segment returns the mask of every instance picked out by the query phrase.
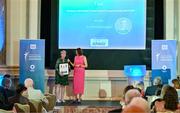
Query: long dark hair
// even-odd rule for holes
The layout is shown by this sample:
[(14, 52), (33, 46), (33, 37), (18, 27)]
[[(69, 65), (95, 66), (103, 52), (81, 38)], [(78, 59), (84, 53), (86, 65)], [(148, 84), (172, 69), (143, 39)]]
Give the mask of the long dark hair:
[(80, 56), (83, 55), (83, 52), (81, 48), (77, 48), (76, 50), (78, 55)]
[(178, 103), (178, 95), (176, 89), (170, 86), (171, 87), (168, 87), (163, 98), (163, 99), (165, 102), (165, 107), (164, 105), (165, 109), (166, 109), (174, 111), (177, 110), (178, 105), (177, 107)]

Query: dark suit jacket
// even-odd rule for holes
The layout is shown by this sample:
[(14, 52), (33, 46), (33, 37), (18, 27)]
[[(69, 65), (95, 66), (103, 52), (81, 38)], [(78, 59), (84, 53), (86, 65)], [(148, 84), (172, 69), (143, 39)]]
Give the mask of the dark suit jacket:
[(145, 96), (151, 96), (156, 95), (156, 93), (157, 91), (162, 89), (162, 85), (155, 85), (147, 87), (146, 91), (145, 92)]
[(3, 94), (2, 93), (1, 91), (0, 93), (0, 109), (7, 110), (12, 110), (13, 106), (13, 104), (7, 103), (5, 102), (5, 98)]

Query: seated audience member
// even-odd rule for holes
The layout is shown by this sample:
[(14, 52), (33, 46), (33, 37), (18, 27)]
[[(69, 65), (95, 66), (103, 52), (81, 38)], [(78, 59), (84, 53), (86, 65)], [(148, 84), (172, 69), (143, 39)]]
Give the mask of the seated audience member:
[(8, 99), (10, 103), (14, 103), (12, 104), (17, 103), (24, 104), (28, 104), (29, 101), (26, 97), (22, 96), (23, 92), (27, 90), (27, 89), (23, 84), (19, 84), (16, 89), (16, 95), (12, 97), (11, 97)]
[(141, 93), (136, 89), (131, 89), (128, 91), (127, 92), (125, 95), (125, 105), (128, 105), (134, 97), (141, 97)]
[(153, 85), (148, 87), (147, 88), (145, 92), (145, 98), (146, 96), (150, 96), (157, 95), (155, 94), (159, 91), (157, 90), (161, 90), (162, 86), (161, 82), (161, 78), (160, 77), (156, 77), (153, 82)]
[(144, 87), (144, 82), (142, 81), (140, 82), (137, 84), (136, 83), (136, 88), (138, 88), (141, 93), (141, 96), (144, 97), (145, 96)]
[(176, 90), (174, 89), (176, 88), (170, 87), (169, 87), (165, 93), (164, 97), (163, 98), (164, 102), (165, 100), (165, 106), (164, 106), (167, 112), (168, 111), (173, 111), (173, 112), (177, 110), (178, 104), (178, 95)]
[(108, 112), (110, 113), (120, 113), (121, 112), (123, 107), (125, 106), (125, 101), (124, 103), (125, 97), (126, 92), (130, 90), (130, 89), (134, 89), (133, 85), (129, 85), (125, 87), (123, 93), (123, 100), (120, 102), (121, 106), (120, 104), (121, 108), (120, 109), (116, 109), (111, 111)]
[[(15, 86), (13, 82), (12, 77), (10, 74), (6, 74), (2, 77), (5, 78), (6, 78), (10, 80), (11, 82), (11, 86), (10, 84), (9, 90), (15, 92)], [(13, 96), (15, 95), (11, 95), (10, 93), (9, 97)], [(3, 81), (2, 80), (2, 82), (3, 82)]]
[(35, 90), (33, 86), (34, 84), (33, 80), (31, 78), (27, 78), (24, 82), (25, 86), (27, 89), (27, 93), (28, 99), (36, 100), (40, 100), (46, 102), (44, 103), (48, 103), (48, 101), (45, 97), (43, 93), (42, 94), (41, 90), (36, 89)]
[(178, 109), (178, 98), (177, 91), (175, 90), (176, 89), (170, 86), (168, 86), (163, 96), (163, 101), (158, 102), (160, 101), (155, 102), (155, 104), (154, 111), (158, 113), (158, 112), (171, 113), (175, 113), (179, 111), (177, 111)]
[[(145, 111), (145, 110), (138, 106), (134, 105), (129, 105), (131, 106), (127, 106), (122, 112), (123, 113), (149, 113)], [(118, 113), (117, 111), (116, 113)]]
[(5, 77), (4, 77), (2, 81), (2, 86), (0, 86), (0, 91), (1, 93), (4, 97), (5, 103), (8, 103), (8, 98), (15, 95), (15, 92), (11, 90), (10, 91), (11, 84), (11, 80), (9, 78)]
[(173, 79), (172, 82), (174, 86), (173, 86), (176, 90), (178, 94), (179, 99), (180, 97), (180, 83), (178, 79)]
[(11, 81), (10, 75), (6, 74), (7, 75), (4, 75), (2, 80), (2, 84), (1, 85), (3, 86), (0, 86), (0, 92), (2, 92), (5, 97), (6, 101), (8, 101), (8, 98), (14, 96), (15, 95), (15, 91), (12, 87), (12, 79)]
[(0, 109), (7, 110), (12, 110), (14, 105), (6, 102), (5, 99), (4, 95), (0, 92)]
[(178, 79), (174, 79), (172, 80), (173, 86), (175, 89), (180, 89), (180, 83)]
[(123, 92), (123, 98), (125, 98), (125, 96), (126, 92), (130, 90), (130, 89), (134, 89), (134, 86), (133, 85), (129, 85), (126, 87), (125, 88)]
[(144, 110), (146, 112), (144, 113), (149, 113), (150, 111), (149, 105), (147, 101), (141, 97), (134, 97), (128, 105), (129, 106), (136, 106)]

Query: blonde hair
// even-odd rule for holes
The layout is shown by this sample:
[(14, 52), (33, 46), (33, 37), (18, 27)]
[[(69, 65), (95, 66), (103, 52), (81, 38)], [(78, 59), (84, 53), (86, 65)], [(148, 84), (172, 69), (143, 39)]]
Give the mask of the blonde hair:
[(63, 54), (61, 53), (65, 53), (66, 55), (66, 51), (64, 50), (63, 50), (59, 53)]

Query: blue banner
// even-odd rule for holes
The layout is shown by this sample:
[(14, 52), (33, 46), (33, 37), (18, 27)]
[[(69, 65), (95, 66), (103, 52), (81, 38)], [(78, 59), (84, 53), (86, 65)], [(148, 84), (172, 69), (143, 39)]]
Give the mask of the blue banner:
[(24, 81), (26, 78), (30, 78), (33, 79), (34, 83), (34, 87), (41, 90), (43, 93), (44, 91), (44, 85), (45, 77), (44, 79), (45, 72), (44, 74), (45, 64), (44, 66), (45, 58), (45, 40), (21, 40), (20, 43), (20, 79), (19, 77), (20, 83), (24, 83)]
[(169, 84), (171, 80), (177, 77), (176, 75), (177, 67), (176, 69), (177, 52), (176, 53), (177, 44), (176, 40), (153, 40), (152, 43), (152, 78), (155, 78), (155, 76), (159, 76), (164, 80), (162, 80), (164, 84), (167, 84), (169, 79)]

